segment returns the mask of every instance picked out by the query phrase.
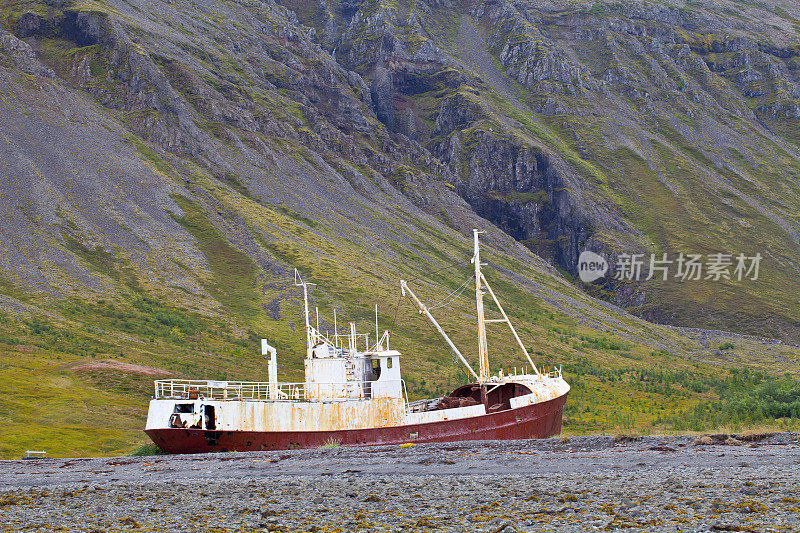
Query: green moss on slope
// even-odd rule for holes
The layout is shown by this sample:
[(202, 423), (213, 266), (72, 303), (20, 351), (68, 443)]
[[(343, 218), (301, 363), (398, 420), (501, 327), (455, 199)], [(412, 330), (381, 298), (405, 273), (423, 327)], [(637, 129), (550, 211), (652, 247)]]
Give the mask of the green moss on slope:
[(249, 256), (243, 253), (229, 242), (207, 217), (199, 204), (179, 195), (171, 196), (184, 212), (184, 216), (176, 219), (196, 240), (199, 248), (205, 255), (212, 275), (207, 287), (210, 293), (230, 311), (248, 317), (252, 317), (259, 312), (256, 285), (257, 281), (258, 267)]

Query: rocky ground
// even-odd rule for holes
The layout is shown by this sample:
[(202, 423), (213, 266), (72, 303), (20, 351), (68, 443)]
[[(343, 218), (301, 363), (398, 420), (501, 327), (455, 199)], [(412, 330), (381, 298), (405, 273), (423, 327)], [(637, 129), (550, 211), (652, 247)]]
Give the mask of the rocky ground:
[(6, 531), (471, 531), (485, 532), (626, 530), (633, 531), (800, 531), (800, 434), (742, 437), (587, 437), (533, 441), (418, 445), (410, 447), (340, 448), (253, 453), (90, 459), (59, 459), (0, 462), (0, 526)]

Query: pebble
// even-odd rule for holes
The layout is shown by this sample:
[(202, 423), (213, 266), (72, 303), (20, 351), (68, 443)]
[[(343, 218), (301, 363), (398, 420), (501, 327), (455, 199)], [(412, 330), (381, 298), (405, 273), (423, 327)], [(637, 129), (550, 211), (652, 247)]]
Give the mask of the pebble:
[[(713, 444), (695, 443), (695, 437), (647, 437), (632, 441), (603, 437), (572, 437), (570, 441), (586, 451), (567, 451), (561, 439), (425, 444), (403, 449), (394, 446), (222, 454), (116, 459), (0, 461), (0, 531), (162, 531), (235, 533), (244, 531), (363, 532), (444, 532), (517, 533), (548, 531), (573, 533), (596, 530), (624, 530), (630, 532), (681, 532), (738, 530), (768, 532), (800, 530), (800, 501), (794, 489), (800, 484), (800, 435), (778, 434), (761, 440), (757, 449), (717, 439)], [(113, 477), (91, 474), (113, 469)], [(435, 464), (421, 459), (433, 456), (442, 459)]]

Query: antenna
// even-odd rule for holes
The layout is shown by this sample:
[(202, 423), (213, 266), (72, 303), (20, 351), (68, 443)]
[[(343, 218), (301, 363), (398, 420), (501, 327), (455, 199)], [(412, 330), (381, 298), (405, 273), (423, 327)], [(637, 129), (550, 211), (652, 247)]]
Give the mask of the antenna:
[(357, 341), (356, 324), (352, 322), (349, 323), (350, 328), (349, 341), (349, 347), (350, 355), (355, 355), (357, 351)]
[(311, 329), (309, 318), (308, 291), (308, 286), (313, 284), (303, 281), (302, 276), (296, 268), (294, 270), (294, 282), (295, 286), (303, 286), (304, 309), (307, 349), (307, 357), (310, 357), (314, 342), (312, 338)]
[(338, 325), (337, 320), (337, 310), (334, 306), (333, 314), (334, 312), (334, 338), (336, 347), (340, 346), (339, 345)]
[(379, 351), (379, 343), (380, 341), (378, 323), (378, 306), (379, 305), (375, 304), (375, 329), (376, 347), (376, 351)]

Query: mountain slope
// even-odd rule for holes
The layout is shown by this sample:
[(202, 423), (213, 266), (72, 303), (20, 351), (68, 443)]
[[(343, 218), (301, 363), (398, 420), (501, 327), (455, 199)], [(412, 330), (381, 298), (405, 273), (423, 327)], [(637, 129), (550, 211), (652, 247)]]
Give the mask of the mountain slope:
[[(794, 7), (775, 5), (744, 6), (739, 3), (625, 3), (536, 2), (452, 4), (413, 2), (365, 3), (352, 15), (338, 3), (318, 4), (328, 17), (306, 12), (304, 20), (323, 33), (343, 64), (378, 79), (391, 72), (391, 94), (373, 90), (373, 99), (394, 99), (383, 121), (390, 128), (423, 142), (451, 168), (456, 189), (478, 213), (574, 276), (579, 252), (587, 246), (616, 258), (621, 253), (767, 254), (761, 281), (747, 284), (605, 283), (601, 294), (645, 316), (666, 322), (721, 327), (753, 333), (794, 337), (797, 331), (796, 300), (791, 296), (798, 269), (797, 136), (800, 114), (799, 40)], [(425, 80), (445, 68), (481, 77), (448, 89), (429, 86)], [(318, 21), (342, 17), (339, 26)]]
[[(715, 5), (595, 4), (588, 10), (580, 4), (427, 4), (423, 2), (296, 5), (287, 3), (311, 28), (298, 24), (295, 12), (279, 7), (234, 3), (187, 9), (164, 5), (10, 5), (5, 23), (32, 44), (40, 60), (114, 113), (131, 132), (178, 157), (187, 158), (209, 177), (241, 185), (258, 200), (281, 202), (311, 218), (329, 215), (323, 207), (275, 190), (263, 173), (308, 173), (291, 165), (317, 159), (313, 173), (339, 174), (357, 189), (366, 178), (393, 196), (397, 190), (419, 207), (462, 231), (465, 210), (442, 216), (464, 200), (470, 209), (574, 277), (579, 252), (587, 247), (608, 253), (612, 261), (622, 253), (721, 253), (765, 256), (761, 279), (752, 283), (607, 283), (585, 289), (657, 321), (718, 327), (762, 335), (794, 337), (798, 319), (791, 289), (798, 270), (797, 150), (792, 136), (800, 119), (797, 32), (791, 25), (772, 31), (759, 25), (759, 16), (795, 20), (783, 7), (748, 9), (735, 16)], [(172, 170), (182, 176), (198, 172), (178, 165)]]

